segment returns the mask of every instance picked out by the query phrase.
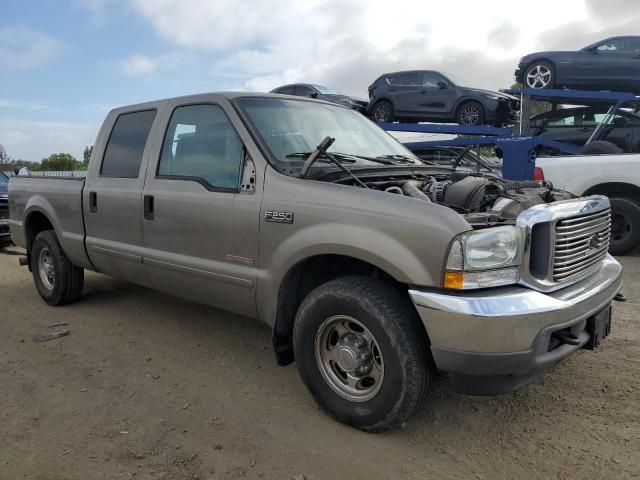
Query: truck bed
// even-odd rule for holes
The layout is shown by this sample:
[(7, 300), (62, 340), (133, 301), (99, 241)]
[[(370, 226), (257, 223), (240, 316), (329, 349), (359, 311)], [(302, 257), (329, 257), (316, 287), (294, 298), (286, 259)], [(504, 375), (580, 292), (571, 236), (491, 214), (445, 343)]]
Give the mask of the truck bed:
[(31, 239), (27, 238), (30, 233), (22, 226), (34, 215), (44, 214), (49, 220), (56, 232), (62, 246), (73, 264), (90, 267), (84, 244), (85, 233), (82, 203), (82, 194), (85, 182), (85, 178), (69, 177), (43, 177), (17, 176), (10, 179), (9, 186), (9, 195), (11, 210), (10, 227), (14, 243), (25, 248)]

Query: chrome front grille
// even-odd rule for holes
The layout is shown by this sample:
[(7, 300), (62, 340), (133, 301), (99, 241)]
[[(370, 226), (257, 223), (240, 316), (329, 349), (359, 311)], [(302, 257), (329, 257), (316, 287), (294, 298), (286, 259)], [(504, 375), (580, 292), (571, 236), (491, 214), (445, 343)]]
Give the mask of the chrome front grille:
[(611, 224), (611, 216), (610, 209), (595, 213), (561, 220), (556, 223), (556, 229), (553, 268), (553, 280), (557, 282), (565, 281), (574, 277), (591, 268), (603, 260), (607, 253), (609, 247)]
[(521, 276), (521, 283), (542, 291), (552, 291), (576, 282), (592, 274), (599, 266), (607, 254), (610, 240), (611, 216), (609, 200), (601, 196), (592, 196), (580, 199), (570, 200), (535, 206), (521, 213), (516, 222), (525, 231), (524, 263)]

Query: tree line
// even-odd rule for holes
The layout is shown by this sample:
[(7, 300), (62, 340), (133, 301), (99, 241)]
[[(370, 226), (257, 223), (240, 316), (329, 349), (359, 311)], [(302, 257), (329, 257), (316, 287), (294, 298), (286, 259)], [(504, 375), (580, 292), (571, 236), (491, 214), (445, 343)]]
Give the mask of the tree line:
[(0, 143), (0, 170), (9, 171), (14, 171), (21, 168), (26, 167), (33, 171), (62, 171), (87, 170), (90, 158), (93, 150), (93, 146), (85, 146), (82, 161), (77, 160), (74, 156), (68, 153), (55, 153), (43, 159), (39, 162), (16, 159), (10, 156), (4, 147)]

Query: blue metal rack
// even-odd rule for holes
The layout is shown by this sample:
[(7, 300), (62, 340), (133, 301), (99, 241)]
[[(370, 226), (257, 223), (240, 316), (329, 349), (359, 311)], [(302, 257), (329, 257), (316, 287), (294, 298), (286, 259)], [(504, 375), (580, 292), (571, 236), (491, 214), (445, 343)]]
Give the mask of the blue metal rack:
[(517, 90), (506, 90), (504, 92), (521, 96), (521, 102), (519, 134), (514, 134), (514, 129), (483, 126), (470, 126), (447, 124), (383, 123), (379, 126), (388, 131), (465, 135), (475, 135), (475, 138), (460, 138), (445, 140), (438, 140), (404, 143), (411, 151), (425, 147), (444, 146), (494, 145), (501, 151), (503, 160), (502, 167), (502, 175), (506, 178), (514, 180), (529, 180), (533, 178), (537, 147), (541, 145), (556, 149), (569, 154), (580, 154), (580, 148), (572, 144), (550, 140), (543, 137), (526, 135), (522, 134), (529, 131), (530, 106), (532, 100), (545, 101), (555, 104), (568, 103), (590, 105), (607, 104), (611, 105), (606, 117), (596, 128), (587, 143), (597, 139), (604, 127), (619, 108), (626, 105), (640, 106), (640, 97), (631, 93), (549, 89), (541, 90), (525, 88)]

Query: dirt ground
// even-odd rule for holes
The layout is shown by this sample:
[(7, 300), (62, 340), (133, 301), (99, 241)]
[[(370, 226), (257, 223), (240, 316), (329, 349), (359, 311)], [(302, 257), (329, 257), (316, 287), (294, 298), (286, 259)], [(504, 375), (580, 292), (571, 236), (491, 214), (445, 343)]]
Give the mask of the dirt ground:
[[(19, 267), (16, 256), (0, 255), (0, 479), (203, 479), (259, 478), (278, 479), (493, 479), (636, 478), (640, 475), (640, 324), (638, 305), (640, 293), (640, 256), (624, 257), (627, 303), (616, 303), (612, 336), (597, 352), (581, 351), (544, 376), (544, 381), (502, 397), (467, 397), (449, 392), (443, 376), (419, 413), (401, 430), (378, 435), (366, 434), (336, 423), (318, 410), (299, 378), (294, 364), (283, 369), (275, 365), (268, 328), (253, 321), (93, 274), (87, 275), (83, 301), (68, 307), (50, 308), (38, 296), (27, 268)], [(66, 327), (70, 335), (40, 344), (32, 336), (49, 332)], [(69, 325), (46, 328), (61, 322)]]

